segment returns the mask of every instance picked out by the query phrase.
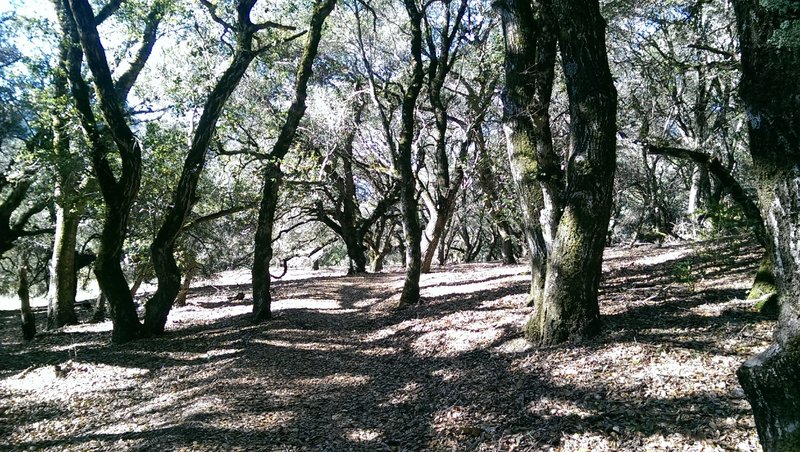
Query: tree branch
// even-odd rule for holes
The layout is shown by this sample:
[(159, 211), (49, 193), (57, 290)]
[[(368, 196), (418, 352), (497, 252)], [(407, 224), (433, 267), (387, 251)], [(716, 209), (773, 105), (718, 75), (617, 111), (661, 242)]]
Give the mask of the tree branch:
[(644, 143), (647, 153), (654, 155), (661, 155), (690, 160), (704, 167), (715, 177), (734, 200), (748, 219), (759, 243), (765, 247), (768, 243), (763, 221), (759, 208), (735, 178), (721, 163), (718, 158), (705, 153), (688, 149), (654, 145), (649, 143)]
[(131, 63), (129, 69), (117, 79), (115, 88), (119, 99), (123, 101), (127, 98), (131, 89), (144, 67), (151, 53), (157, 38), (157, 32), (158, 26), (164, 15), (165, 9), (162, 1), (155, 1), (153, 6), (146, 19), (141, 45), (134, 59)]

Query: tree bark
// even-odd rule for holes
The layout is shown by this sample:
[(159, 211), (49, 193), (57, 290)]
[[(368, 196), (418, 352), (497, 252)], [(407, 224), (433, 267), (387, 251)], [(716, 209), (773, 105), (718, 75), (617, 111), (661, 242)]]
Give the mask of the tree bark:
[(645, 148), (648, 153), (654, 155), (665, 155), (678, 158), (691, 160), (716, 178), (724, 190), (728, 192), (740, 208), (752, 227), (756, 238), (762, 246), (768, 247), (768, 240), (763, 220), (758, 205), (727, 169), (722, 164), (719, 159), (703, 152), (687, 149), (665, 146), (658, 146), (651, 144), (646, 144)]
[(543, 301), (537, 306), (526, 326), (527, 339), (544, 345), (583, 339), (594, 335), (601, 329), (597, 293), (601, 276), (602, 257), (611, 211), (613, 184), (616, 161), (616, 94), (608, 64), (605, 43), (605, 22), (601, 16), (597, 0), (566, 1), (558, 0), (554, 7), (558, 21), (562, 67), (565, 75), (570, 113), (570, 145), (566, 170), (566, 185), (562, 201), (563, 212), (560, 217), (548, 262)]
[(288, 153), (300, 122), (305, 113), (308, 84), (313, 72), (313, 64), (317, 54), (324, 24), (326, 19), (335, 6), (336, 0), (317, 0), (314, 5), (309, 31), (301, 60), (298, 68), (294, 91), (294, 99), (290, 106), (278, 137), (274, 144), (263, 173), (263, 183), (254, 248), (254, 260), (252, 269), (253, 293), (253, 319), (257, 322), (271, 319), (271, 304), (269, 264), (273, 255), (272, 238), (279, 191), (282, 177), (280, 162)]
[(27, 262), (22, 262), (19, 268), (19, 275), (18, 294), (20, 302), (21, 326), (23, 339), (27, 341), (32, 340), (36, 334), (35, 318), (30, 305), (28, 271), (28, 266)]
[[(78, 175), (81, 162), (71, 154), (68, 125), (62, 112), (53, 112), (53, 146), (55, 154), (56, 177), (54, 198), (56, 219), (53, 250), (49, 268), (50, 278), (48, 300), (47, 329), (54, 329), (69, 324), (78, 323), (74, 308), (76, 288), (75, 283), (75, 250), (79, 222), (82, 209), (76, 199), (78, 195)], [(69, 95), (67, 74), (69, 70), (70, 48), (72, 44), (68, 29), (62, 31), (58, 49), (58, 63), (59, 69), (53, 79), (54, 93), (57, 99), (66, 101)]]
[(782, 6), (777, 2), (752, 0), (735, 0), (734, 5), (741, 46), (742, 76), (740, 92), (747, 113), (751, 155), (757, 177), (760, 206), (769, 240), (768, 252), (772, 253), (775, 278), (780, 296), (780, 312), (773, 345), (763, 352), (751, 358), (740, 367), (737, 374), (753, 409), (760, 441), (765, 451), (787, 451), (800, 449), (800, 249), (797, 245), (797, 238), (800, 234), (800, 219), (797, 214), (800, 203), (800, 92), (800, 44), (795, 37), (780, 36), (788, 30), (797, 29), (798, 8), (795, 4)]
[(255, 238), (254, 258), (252, 270), (253, 294), (253, 307), (254, 321), (259, 322), (271, 319), (271, 294), (270, 290), (271, 278), (269, 271), (269, 265), (273, 255), (273, 248), (272, 243), (274, 222), (280, 186), (282, 181), (282, 171), (277, 164), (269, 162), (263, 174), (264, 180), (261, 203), (259, 210), (258, 223)]
[(403, 0), (408, 15), (411, 35), (410, 51), (413, 60), (411, 66), (411, 81), (404, 94), (401, 106), (401, 127), (394, 164), (400, 176), (400, 195), (406, 256), (406, 270), (404, 283), (398, 306), (404, 308), (418, 303), (420, 298), (420, 289), (419, 285), (422, 265), (421, 246), (422, 233), (418, 215), (418, 202), (416, 196), (416, 180), (412, 165), (412, 151), (416, 118), (415, 113), (417, 99), (421, 90), (424, 77), (422, 61), (422, 34), (421, 27), (422, 15), (414, 0)]
[(102, 292), (100, 292), (95, 300), (93, 304), (92, 311), (91, 323), (99, 323), (105, 321), (107, 314), (107, 308), (106, 310), (107, 300), (105, 294)]
[(75, 298), (77, 290), (76, 282), (76, 275), (77, 269), (75, 263), (75, 250), (80, 214), (64, 203), (56, 205), (56, 227), (53, 251), (50, 266), (50, 289), (48, 309), (47, 329), (55, 329), (65, 325), (78, 323), (74, 308)]
[(174, 196), (173, 201), (155, 238), (150, 246), (151, 260), (158, 282), (157, 290), (146, 303), (144, 330), (146, 335), (159, 335), (163, 334), (169, 312), (181, 287), (181, 273), (174, 256), (175, 244), (197, 199), (196, 188), (206, 161), (207, 152), (226, 102), (235, 90), (250, 64), (257, 55), (252, 47), (254, 37), (258, 29), (249, 17), (256, 0), (241, 0), (237, 3), (236, 44), (235, 51), (229, 66), (216, 83), (207, 99), (191, 142)]
[(92, 146), (92, 157), (94, 169), (106, 207), (95, 273), (101, 289), (108, 298), (113, 326), (112, 342), (126, 342), (140, 337), (141, 324), (120, 263), (130, 215), (130, 209), (137, 196), (141, 178), (141, 147), (126, 121), (121, 101), (115, 88), (102, 43), (97, 31), (95, 18), (88, 0), (68, 0), (63, 5), (65, 14), (62, 23), (72, 39), (78, 38), (90, 70), (94, 78), (95, 89), (102, 113), (121, 160), (121, 168), (119, 180), (115, 175), (107, 155), (106, 148), (97, 130), (87, 88), (80, 73), (80, 55), (71, 56), (70, 83), (83, 126)]
[(492, 170), (491, 161), (486, 147), (485, 138), (482, 129), (479, 127), (475, 129), (476, 138), (475, 141), (478, 153), (477, 169), (478, 181), (484, 196), (484, 204), (490, 214), (500, 236), (501, 243), (500, 246), (504, 265), (512, 265), (517, 263), (513, 250), (513, 234), (511, 226), (505, 215), (500, 198), (500, 194), (496, 176)]
[(521, 209), (523, 230), (528, 246), (531, 269), (531, 283), (529, 304), (536, 305), (542, 303), (550, 244), (560, 211), (558, 198), (562, 176), (558, 157), (553, 150), (549, 110), (552, 93), (557, 40), (555, 20), (550, 0), (531, 2), (520, 0), (498, 0), (493, 5), (502, 18), (505, 47), (505, 62), (506, 84), (503, 94), (503, 124), (510, 167)]
[[(451, 24), (450, 1), (445, 2), (443, 29), (437, 31), (433, 30), (426, 16), (425, 21), (427, 27), (426, 40), (428, 44), (428, 96), (434, 114), (435, 136), (436, 183), (434, 189), (434, 199), (429, 203), (430, 221), (425, 230), (426, 245), (422, 254), (421, 273), (429, 273), (434, 255), (455, 207), (456, 198), (464, 176), (462, 166), (463, 155), (459, 155), (456, 162), (456, 177), (451, 180), (450, 173), (450, 164), (447, 152), (448, 114), (442, 93), (446, 79), (455, 62), (457, 51), (453, 46), (456, 40), (467, 5), (466, 0), (462, 0)], [(434, 37), (436, 33), (439, 37), (438, 48)], [(467, 146), (462, 146), (462, 154), (466, 152)], [(466, 140), (471, 139), (467, 135)]]

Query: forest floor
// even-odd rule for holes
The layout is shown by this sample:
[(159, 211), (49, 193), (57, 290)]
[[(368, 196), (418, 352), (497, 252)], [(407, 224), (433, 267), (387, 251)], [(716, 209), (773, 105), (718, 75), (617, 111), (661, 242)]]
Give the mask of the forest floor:
[[(41, 334), (30, 343), (20, 343), (16, 311), (0, 314), (0, 449), (95, 450), (583, 450), (760, 450), (749, 406), (735, 378), (735, 370), (746, 358), (767, 346), (775, 320), (754, 312), (744, 298), (761, 255), (758, 248), (726, 242), (607, 249), (600, 300), (604, 332), (590, 342), (532, 349), (521, 336), (521, 328), (531, 309), (525, 305), (529, 277), (525, 265), (457, 264), (422, 276), (422, 304), (402, 311), (394, 310), (403, 279), (401, 272), (347, 278), (326, 272), (292, 272), (275, 285), (274, 321), (256, 326), (249, 321), (250, 303), (247, 271), (227, 273), (192, 290), (187, 306), (173, 310), (165, 337), (111, 346), (109, 324), (84, 324)], [(244, 301), (228, 299), (239, 291), (249, 294)], [(45, 313), (38, 312), (40, 329)]]

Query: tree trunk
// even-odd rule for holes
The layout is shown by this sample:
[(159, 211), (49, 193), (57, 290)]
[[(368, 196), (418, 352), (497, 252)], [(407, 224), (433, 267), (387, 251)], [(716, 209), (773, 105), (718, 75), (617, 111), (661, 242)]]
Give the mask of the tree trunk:
[(177, 295), (175, 299), (175, 306), (181, 307), (186, 306), (186, 302), (193, 278), (194, 274), (194, 269), (187, 269), (184, 276), (183, 282)]
[(106, 298), (105, 294), (101, 291), (94, 302), (91, 320), (91, 323), (99, 323), (105, 321), (107, 316), (106, 307)]
[(254, 321), (259, 322), (271, 319), (271, 295), (270, 291), (271, 279), (269, 271), (269, 265), (273, 255), (272, 239), (275, 216), (282, 177), (281, 169), (277, 165), (269, 162), (264, 172), (264, 183), (255, 239), (254, 256), (252, 271), (253, 293), (253, 305)]
[(50, 263), (50, 287), (48, 299), (47, 329), (56, 329), (68, 324), (77, 324), (77, 319), (74, 308), (75, 298), (77, 290), (76, 267), (76, 241), (82, 207), (72, 199), (75, 195), (76, 185), (63, 177), (65, 175), (59, 175), (55, 196), (56, 202), (56, 224), (52, 257)]
[(427, 243), (423, 254), (421, 268), (421, 273), (429, 273), (431, 269), (432, 263), (438, 247), (446, 234), (446, 230), (454, 211), (458, 193), (462, 181), (462, 177), (456, 177), (453, 182), (453, 185), (444, 196), (440, 196), (436, 204), (431, 206), (431, 219), (427, 228), (424, 234), (427, 239)]
[(769, 239), (768, 251), (772, 254), (775, 278), (780, 296), (780, 313), (773, 345), (744, 363), (736, 373), (752, 406), (760, 441), (765, 451), (781, 451), (800, 450), (800, 249), (797, 245), (797, 238), (800, 234), (800, 218), (797, 213), (800, 202), (800, 86), (800, 44), (792, 33), (798, 29), (796, 6), (783, 6), (779, 3), (755, 0), (735, 0), (734, 4), (741, 46), (742, 76), (740, 91), (748, 118), (750, 149), (757, 178), (761, 209)]
[[(445, 3), (444, 22), (442, 29), (438, 30), (438, 40), (429, 22), (425, 21), (427, 26), (426, 41), (428, 45), (428, 63), (427, 73), (428, 97), (434, 114), (435, 136), (436, 183), (434, 191), (434, 199), (429, 203), (430, 219), (424, 235), (427, 242), (422, 255), (421, 273), (430, 273), (432, 262), (439, 244), (445, 234), (445, 229), (453, 213), (457, 196), (463, 177), (462, 161), (468, 146), (462, 145), (462, 150), (455, 163), (457, 176), (451, 180), (447, 147), (448, 117), (447, 107), (442, 93), (446, 79), (458, 55), (457, 48), (453, 48), (457, 35), (456, 31), (461, 27), (461, 22), (467, 7), (467, 0), (461, 0), (460, 6), (451, 22), (451, 13), (449, 1)], [(470, 140), (469, 133), (464, 140)]]
[[(94, 170), (106, 206), (95, 273), (101, 289), (108, 297), (113, 325), (112, 342), (126, 342), (139, 337), (141, 328), (136, 309), (120, 264), (124, 242), (127, 232), (131, 206), (137, 197), (141, 176), (141, 147), (126, 121), (120, 98), (125, 99), (116, 91), (101, 41), (96, 28), (97, 23), (88, 0), (69, 0), (60, 4), (59, 15), (65, 39), (72, 43), (70, 56), (69, 77), (73, 95), (86, 135), (92, 147), (92, 158)], [(121, 167), (119, 181), (115, 176), (111, 163), (108, 159), (108, 149), (98, 132), (87, 86), (81, 75), (80, 62), (82, 57), (77, 46), (76, 39), (80, 41), (89, 68), (92, 73), (99, 106), (118, 152)]]
[(753, 284), (748, 294), (748, 300), (755, 303), (754, 308), (763, 314), (772, 315), (779, 313), (779, 298), (773, 268), (772, 256), (768, 254), (763, 258), (755, 275)]
[(141, 286), (148, 277), (151, 276), (152, 268), (149, 261), (138, 264), (136, 268), (134, 275), (134, 280), (129, 292), (134, 299), (138, 291)]
[(697, 163), (693, 171), (688, 202), (687, 215), (692, 222), (696, 223), (699, 219), (700, 214), (707, 208), (707, 203), (711, 195), (710, 188), (710, 184), (708, 171), (706, 167)]
[(342, 230), (349, 260), (348, 275), (357, 275), (366, 273), (366, 267), (367, 263), (366, 250), (363, 243), (363, 237), (359, 237), (356, 231), (349, 228), (343, 228)]
[(255, 2), (246, 0), (237, 2), (237, 19), (236, 50), (229, 66), (220, 77), (207, 99), (193, 137), (174, 196), (172, 204), (156, 237), (150, 247), (152, 264), (158, 281), (158, 286), (154, 295), (147, 301), (144, 328), (146, 335), (163, 335), (167, 317), (181, 286), (181, 274), (174, 257), (175, 244), (188, 216), (197, 200), (196, 190), (199, 179), (205, 164), (208, 148), (216, 130), (217, 123), (227, 101), (238, 85), (256, 54), (252, 47), (254, 36), (258, 29), (251, 21), (250, 14)]
[(511, 265), (517, 263), (513, 250), (513, 233), (501, 205), (500, 194), (497, 184), (497, 178), (492, 169), (491, 160), (486, 146), (485, 139), (482, 129), (479, 127), (475, 129), (475, 142), (478, 153), (478, 158), (476, 167), (479, 185), (484, 195), (484, 204), (489, 212), (501, 238), (501, 249), (504, 265)]
[(272, 238), (279, 191), (282, 178), (280, 163), (289, 151), (301, 119), (305, 114), (308, 84), (313, 72), (313, 64), (317, 54), (323, 26), (326, 19), (335, 6), (336, 0), (317, 0), (314, 5), (308, 34), (302, 57), (298, 67), (294, 91), (294, 99), (288, 110), (287, 115), (276, 140), (264, 169), (263, 178), (262, 196), (259, 207), (259, 213), (254, 246), (254, 260), (252, 269), (253, 289), (253, 303), (254, 321), (258, 322), (271, 319), (271, 305), (269, 264), (273, 255)]
[(20, 300), (21, 326), (23, 339), (27, 341), (32, 340), (36, 334), (35, 318), (30, 305), (28, 271), (28, 265), (26, 261), (20, 264), (19, 273), (18, 295)]
[[(75, 256), (76, 240), (82, 207), (76, 200), (81, 166), (83, 162), (72, 154), (68, 125), (62, 112), (54, 111), (53, 116), (53, 147), (57, 158), (54, 195), (56, 222), (53, 250), (49, 269), (50, 277), (48, 299), (47, 329), (53, 329), (77, 322), (74, 306), (76, 289), (75, 284)], [(68, 77), (72, 43), (70, 38), (69, 27), (64, 27), (58, 48), (58, 58), (59, 70), (55, 72), (53, 83), (56, 99), (67, 101), (69, 94)], [(58, 7), (60, 14), (64, 15), (64, 8)]]
[(403, 0), (410, 21), (411, 43), (410, 49), (413, 60), (411, 67), (412, 79), (403, 97), (401, 109), (401, 127), (395, 160), (395, 165), (400, 175), (401, 184), (400, 195), (406, 254), (406, 274), (398, 307), (403, 308), (419, 303), (419, 285), (422, 266), (421, 245), (422, 233), (418, 216), (418, 204), (416, 196), (416, 180), (412, 165), (412, 151), (414, 136), (416, 102), (422, 87), (424, 76), (421, 53), (422, 39), (421, 25), (422, 14), (417, 7), (415, 0)]
[(529, 304), (540, 304), (543, 297), (549, 246), (560, 211), (558, 197), (561, 175), (559, 160), (553, 149), (549, 112), (556, 55), (556, 39), (554, 19), (550, 0), (537, 1), (532, 3), (522, 0), (506, 0), (493, 3), (502, 17), (505, 46), (505, 62), (506, 86), (503, 95), (503, 124), (510, 167), (521, 209), (523, 230), (528, 246), (531, 269), (531, 284)]
[(563, 212), (559, 221), (548, 264), (543, 301), (537, 306), (526, 327), (526, 335), (529, 340), (545, 345), (591, 337), (599, 331), (600, 321), (597, 293), (601, 276), (602, 255), (611, 211), (613, 184), (616, 160), (616, 93), (608, 65), (605, 44), (605, 22), (601, 16), (597, 0), (566, 1), (560, 0), (554, 4), (559, 26), (559, 42), (570, 107), (570, 146), (566, 174), (566, 190), (563, 199)]

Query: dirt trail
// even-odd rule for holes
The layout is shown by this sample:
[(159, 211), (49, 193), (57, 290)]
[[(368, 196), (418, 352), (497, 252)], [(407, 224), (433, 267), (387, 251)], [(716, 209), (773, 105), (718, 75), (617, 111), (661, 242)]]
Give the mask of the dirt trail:
[(174, 310), (166, 338), (109, 346), (110, 324), (76, 326), (42, 335), (26, 346), (17, 341), (16, 313), (4, 312), (0, 350), (0, 448), (67, 450), (604, 450), (757, 450), (757, 439), (748, 406), (734, 376), (735, 367), (755, 351), (767, 345), (774, 320), (753, 313), (743, 299), (760, 256), (757, 250), (707, 244), (672, 248), (611, 249), (607, 253), (600, 303), (606, 329), (594, 341), (532, 350), (520, 336), (520, 328), (530, 310), (525, 304), (528, 277), (525, 266), (457, 265), (423, 277), (423, 303), (416, 308), (394, 311), (403, 275), (394, 273), (356, 277), (338, 277), (320, 273), (299, 274), (275, 285), (275, 321), (253, 326), (248, 320), (249, 300), (228, 300), (229, 295), (248, 288), (240, 273), (207, 282), (191, 292), (188, 306)]

